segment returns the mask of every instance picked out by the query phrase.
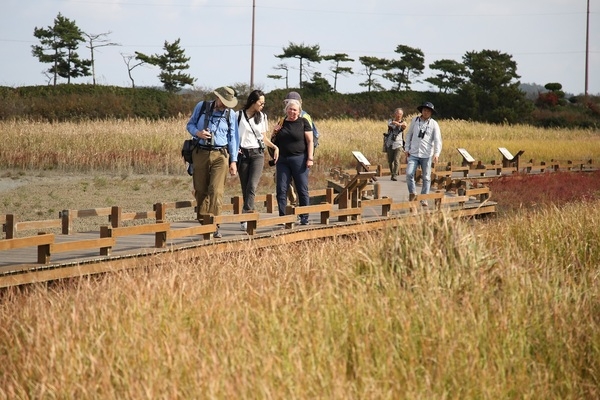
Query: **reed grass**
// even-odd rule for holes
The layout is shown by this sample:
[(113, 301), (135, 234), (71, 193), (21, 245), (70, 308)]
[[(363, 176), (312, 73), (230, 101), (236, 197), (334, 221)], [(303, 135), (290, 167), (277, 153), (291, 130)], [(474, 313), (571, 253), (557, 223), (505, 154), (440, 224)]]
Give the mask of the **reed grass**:
[[(250, 251), (241, 243), (237, 253), (188, 260), (185, 253), (174, 253), (166, 265), (0, 291), (0, 399), (29, 398), (123, 398), (299, 399), (498, 398), (588, 399), (600, 397), (600, 229), (600, 202), (596, 196), (584, 201), (524, 210), (486, 221), (453, 220), (444, 215), (407, 221), (385, 231)], [(135, 121), (69, 124), (1, 123), (0, 166), (15, 168), (41, 167), (62, 170), (154, 171), (168, 174), (181, 169), (178, 150), (184, 137), (184, 119), (154, 123)], [(445, 141), (444, 160), (458, 160), (453, 147), (466, 147), (474, 157), (497, 157), (496, 144), (541, 160), (597, 158), (600, 153), (597, 131), (540, 130), (526, 127), (493, 127), (461, 121), (444, 121), (441, 125)], [(371, 161), (379, 158), (383, 121), (326, 121), (318, 123), (322, 136), (317, 155), (321, 169), (354, 164), (350, 151), (360, 149)], [(100, 177), (90, 180), (89, 190), (115, 184)]]
[[(50, 124), (31, 121), (0, 121), (0, 137), (4, 138), (0, 152), (0, 167), (14, 169), (42, 169), (64, 171), (110, 171), (118, 173), (146, 173), (181, 174), (184, 170), (181, 154), (181, 143), (189, 136), (185, 129), (187, 117), (159, 121), (131, 120), (112, 120), (54, 123)], [(527, 126), (496, 126), (472, 122), (453, 120), (444, 120), (440, 122), (444, 144), (444, 148), (440, 158), (440, 164), (453, 163), (458, 164), (463, 160), (455, 148), (466, 148), (472, 156), (485, 162), (502, 159), (497, 147), (506, 147), (514, 154), (520, 150), (525, 150), (524, 158), (538, 161), (596, 159), (600, 158), (600, 134), (596, 131), (580, 129), (544, 129)], [(356, 165), (351, 151), (361, 151), (373, 165), (387, 165), (385, 154), (381, 152), (383, 132), (387, 130), (385, 121), (371, 120), (329, 120), (317, 121), (321, 135), (316, 156), (315, 171), (326, 172), (333, 167), (352, 168)]]
[(174, 254), (170, 265), (4, 291), (0, 308), (0, 398), (365, 398), (376, 399), (419, 398), (597, 398), (600, 393), (600, 286), (598, 282), (600, 231), (581, 227), (600, 220), (599, 201), (590, 204), (576, 204), (531, 213), (524, 224), (523, 216), (479, 224), (441, 217), (429, 217), (380, 232), (249, 252), (241, 252), (198, 260), (187, 260), (184, 254)]

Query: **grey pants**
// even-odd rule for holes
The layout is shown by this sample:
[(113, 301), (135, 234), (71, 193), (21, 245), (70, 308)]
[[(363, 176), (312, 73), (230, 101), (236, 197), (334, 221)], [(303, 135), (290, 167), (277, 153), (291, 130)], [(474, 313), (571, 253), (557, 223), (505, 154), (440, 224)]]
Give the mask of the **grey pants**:
[(239, 155), (238, 160), (238, 174), (239, 174), (243, 198), (243, 205), (242, 212), (249, 212), (255, 210), (255, 200), (256, 192), (262, 173), (264, 165), (264, 152), (258, 149), (241, 149), (242, 154)]

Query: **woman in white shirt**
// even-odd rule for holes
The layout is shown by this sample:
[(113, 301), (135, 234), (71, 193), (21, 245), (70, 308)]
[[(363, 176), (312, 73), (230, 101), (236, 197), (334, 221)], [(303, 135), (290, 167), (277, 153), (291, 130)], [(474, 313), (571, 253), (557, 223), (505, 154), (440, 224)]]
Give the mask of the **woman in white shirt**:
[[(240, 144), (240, 152), (238, 156), (238, 174), (239, 174), (243, 198), (243, 205), (242, 212), (250, 212), (254, 210), (256, 190), (261, 177), (264, 165), (264, 154), (265, 146), (274, 149), (274, 159), (277, 160), (279, 156), (279, 151), (278, 147), (274, 145), (266, 134), (268, 131), (268, 124), (267, 115), (262, 112), (265, 102), (265, 97), (263, 92), (259, 90), (254, 90), (249, 95), (245, 105), (238, 113)], [(248, 227), (244, 221), (241, 225), (241, 229), (245, 231)]]

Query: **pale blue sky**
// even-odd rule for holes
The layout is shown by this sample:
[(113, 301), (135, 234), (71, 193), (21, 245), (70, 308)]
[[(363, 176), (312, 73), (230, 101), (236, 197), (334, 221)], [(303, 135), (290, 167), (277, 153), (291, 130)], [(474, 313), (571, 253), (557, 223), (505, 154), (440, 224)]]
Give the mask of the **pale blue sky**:
[[(399, 58), (394, 51), (399, 44), (419, 48), (424, 52), (426, 65), (440, 59), (461, 60), (466, 51), (497, 50), (511, 55), (517, 63), (521, 83), (537, 83), (560, 82), (567, 93), (581, 94), (585, 88), (585, 36), (587, 0), (437, 0), (419, 1), (386, 0), (302, 1), (256, 0), (254, 84), (267, 91), (285, 86), (285, 82), (266, 78), (270, 74), (283, 74), (272, 68), (283, 62), (290, 66), (289, 85), (298, 87), (298, 60), (281, 60), (275, 57), (291, 42), (308, 45), (320, 44), (321, 54), (347, 53), (356, 62), (343, 64), (353, 68), (354, 75), (338, 77), (338, 90), (345, 93), (364, 91), (358, 84), (366, 79), (358, 57)], [(122, 54), (133, 54), (136, 50), (148, 54), (162, 53), (165, 40), (171, 42), (179, 38), (187, 56), (191, 57), (189, 73), (197, 79), (196, 87), (213, 88), (224, 84), (250, 83), (252, 0), (191, 1), (173, 0), (4, 0), (0, 17), (0, 46), (3, 56), (0, 65), (0, 86), (46, 85), (47, 79), (43, 73), (50, 65), (40, 63), (31, 54), (31, 45), (40, 43), (33, 35), (34, 27), (49, 27), (59, 12), (76, 23), (83, 31), (93, 34), (112, 32), (107, 38), (123, 46), (98, 48), (95, 54), (97, 83), (108, 85), (131, 86)], [(600, 0), (591, 0), (588, 89), (591, 94), (600, 94)], [(131, 71), (137, 86), (160, 86), (157, 68), (139, 67)], [(333, 83), (329, 71), (331, 62), (312, 65)], [(82, 46), (79, 51), (81, 58), (90, 58), (89, 50)], [(91, 83), (91, 77), (76, 79), (75, 83)], [(429, 87), (424, 84), (414, 84), (413, 89), (424, 90)], [(427, 67), (421, 79), (433, 75)], [(380, 79), (385, 88), (391, 88), (391, 82)]]

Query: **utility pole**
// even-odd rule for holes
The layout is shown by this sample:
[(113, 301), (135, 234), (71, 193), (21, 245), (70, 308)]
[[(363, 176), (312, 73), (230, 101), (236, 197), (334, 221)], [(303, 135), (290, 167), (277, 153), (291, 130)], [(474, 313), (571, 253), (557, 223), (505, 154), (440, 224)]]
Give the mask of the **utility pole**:
[[(255, 36), (255, 0), (253, 0), (252, 13), (252, 23), (251, 46), (251, 63), (250, 86), (250, 90), (253, 90), (254, 86), (254, 58)], [(588, 1), (588, 12), (589, 10), (589, 0)], [(587, 84), (586, 82), (586, 86), (587, 88)]]
[(589, 26), (590, 4), (590, 0), (587, 0), (587, 12), (586, 35), (586, 45), (585, 68), (585, 97), (587, 100), (588, 96), (588, 81), (589, 59)]

